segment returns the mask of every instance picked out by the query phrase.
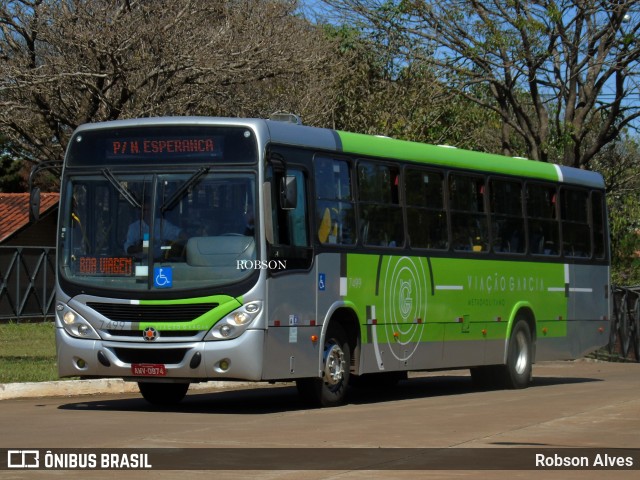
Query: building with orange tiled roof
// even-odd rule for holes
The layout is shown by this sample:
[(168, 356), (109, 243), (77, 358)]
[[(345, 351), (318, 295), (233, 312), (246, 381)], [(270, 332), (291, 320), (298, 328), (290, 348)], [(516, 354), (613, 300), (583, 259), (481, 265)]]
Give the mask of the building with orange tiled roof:
[(29, 193), (0, 193), (0, 246), (56, 246), (56, 228), (59, 193), (41, 193), (40, 216), (39, 221), (32, 224), (29, 223)]

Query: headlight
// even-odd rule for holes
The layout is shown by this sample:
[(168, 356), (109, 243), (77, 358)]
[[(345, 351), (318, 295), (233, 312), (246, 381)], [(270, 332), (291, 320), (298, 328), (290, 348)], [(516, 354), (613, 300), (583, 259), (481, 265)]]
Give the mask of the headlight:
[(76, 312), (72, 310), (66, 305), (62, 303), (58, 303), (56, 307), (56, 313), (60, 321), (66, 332), (70, 335), (78, 338), (93, 339), (100, 339), (100, 337), (88, 321), (83, 318)]
[(262, 309), (262, 301), (254, 301), (246, 304), (223, 318), (214, 325), (205, 338), (205, 340), (225, 340), (235, 338), (242, 334), (248, 327), (259, 315)]

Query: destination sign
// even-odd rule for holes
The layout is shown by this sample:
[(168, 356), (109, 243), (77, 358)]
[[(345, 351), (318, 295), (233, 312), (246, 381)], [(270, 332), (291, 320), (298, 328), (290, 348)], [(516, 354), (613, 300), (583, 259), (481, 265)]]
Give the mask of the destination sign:
[(134, 271), (133, 264), (133, 257), (106, 257), (84, 256), (76, 259), (77, 273), (81, 275), (94, 276), (133, 276)]
[(108, 145), (108, 155), (113, 156), (131, 155), (166, 154), (188, 154), (192, 153), (201, 154), (209, 153), (213, 154), (218, 153), (216, 148), (219, 142), (211, 137), (205, 137), (203, 138), (179, 138), (155, 139), (123, 139), (111, 140)]
[(247, 127), (211, 125), (200, 125), (160, 124), (117, 128), (103, 128), (77, 132), (72, 139), (66, 160), (67, 166), (90, 166), (94, 167), (147, 165), (208, 164), (235, 163), (254, 164), (258, 157), (257, 136)]

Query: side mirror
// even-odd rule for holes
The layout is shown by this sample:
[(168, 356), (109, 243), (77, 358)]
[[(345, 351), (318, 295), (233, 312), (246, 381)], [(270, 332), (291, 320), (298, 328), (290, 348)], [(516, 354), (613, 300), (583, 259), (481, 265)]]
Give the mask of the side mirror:
[(40, 191), (41, 190), (37, 187), (30, 189), (29, 215), (29, 220), (31, 223), (39, 221), (39, 213), (41, 200)]
[(280, 190), (280, 207), (284, 210), (294, 210), (297, 206), (297, 180), (295, 176), (291, 175), (287, 175), (281, 179)]

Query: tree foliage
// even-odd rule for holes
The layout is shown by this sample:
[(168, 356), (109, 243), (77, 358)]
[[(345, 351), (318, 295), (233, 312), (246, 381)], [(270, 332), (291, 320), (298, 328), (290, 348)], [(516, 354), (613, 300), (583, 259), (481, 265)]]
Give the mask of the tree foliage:
[[(372, 37), (386, 31), (397, 42), (402, 39), (407, 63), (419, 59), (433, 65), (441, 79), (460, 95), (499, 115), (503, 123), (501, 134), (503, 154), (513, 155), (512, 132), (516, 133), (525, 143), (528, 157), (536, 160), (553, 161), (576, 167), (587, 167), (596, 154), (640, 116), (639, 102), (630, 100), (638, 91), (640, 8), (635, 0), (606, 1), (602, 0), (486, 0), (324, 0), (334, 11), (340, 12), (347, 21), (359, 23)], [(485, 86), (490, 95), (477, 95), (477, 85)]]
[(592, 166), (604, 175), (607, 189), (607, 202), (609, 214), (609, 226), (610, 232), (612, 273), (613, 283), (623, 285), (640, 284), (640, 146), (636, 139), (625, 135), (605, 147), (594, 159)]
[(82, 123), (132, 117), (168, 115), (267, 115), (280, 108), (313, 115), (327, 109), (319, 92), (329, 78), (330, 49), (321, 30), (296, 15), (296, 0), (1, 0), (0, 8), (0, 128), (15, 148), (13, 155), (25, 157), (32, 162), (61, 159), (71, 132)]
[(19, 160), (15, 160), (9, 152), (9, 146), (7, 141), (0, 134), (0, 193), (12, 193), (23, 192), (25, 189), (25, 179), (23, 173), (23, 163)]
[(396, 45), (383, 36), (375, 39), (366, 39), (358, 28), (349, 26), (337, 27), (326, 24), (328, 35), (340, 41), (338, 51), (343, 69), (335, 72), (337, 85), (335, 102), (326, 126), (344, 130), (376, 135), (383, 135), (413, 141), (441, 144), (449, 144), (493, 152), (499, 145), (499, 139), (495, 134), (495, 129), (499, 127), (499, 118), (494, 114), (454, 94), (448, 86), (437, 78), (432, 66), (419, 60), (409, 63), (398, 61), (399, 53)]

